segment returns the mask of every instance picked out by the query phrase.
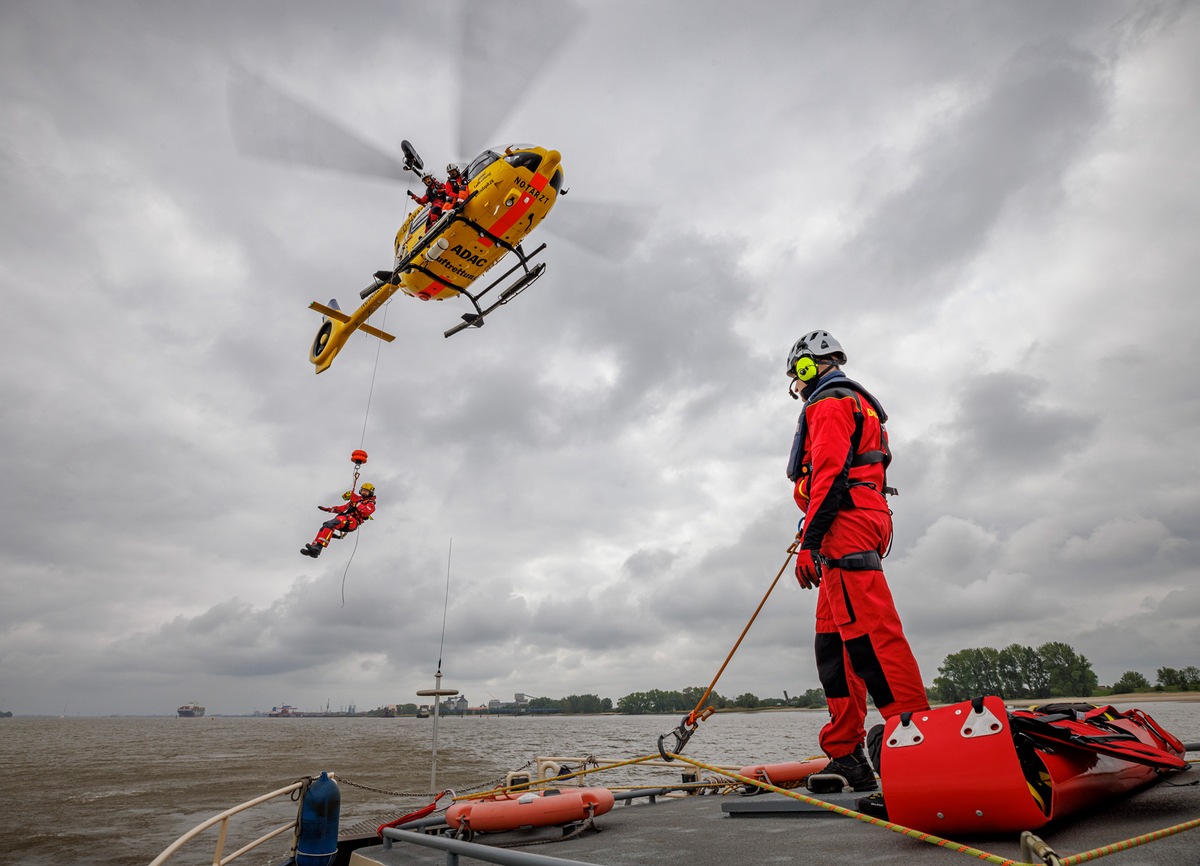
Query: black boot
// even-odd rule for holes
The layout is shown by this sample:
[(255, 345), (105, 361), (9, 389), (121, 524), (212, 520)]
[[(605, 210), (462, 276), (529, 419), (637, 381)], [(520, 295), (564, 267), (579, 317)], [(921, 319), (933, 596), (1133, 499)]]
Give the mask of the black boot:
[(315, 545), (311, 543), (307, 543), (304, 548), (300, 552), (304, 555), (309, 556), (315, 559), (320, 555), (322, 549), (319, 545)]
[(875, 776), (861, 743), (851, 754), (831, 760), (820, 775), (839, 775), (846, 779), (847, 784), (855, 791), (876, 791), (878, 787)]

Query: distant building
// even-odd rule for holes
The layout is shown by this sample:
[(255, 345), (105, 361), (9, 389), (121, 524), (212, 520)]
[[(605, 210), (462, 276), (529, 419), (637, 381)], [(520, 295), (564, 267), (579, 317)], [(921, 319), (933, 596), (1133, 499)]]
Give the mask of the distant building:
[(494, 698), (489, 701), (486, 709), (489, 713), (504, 714), (523, 714), (529, 712), (529, 704), (531, 697), (523, 693), (515, 693), (513, 702), (503, 702), (498, 699)]

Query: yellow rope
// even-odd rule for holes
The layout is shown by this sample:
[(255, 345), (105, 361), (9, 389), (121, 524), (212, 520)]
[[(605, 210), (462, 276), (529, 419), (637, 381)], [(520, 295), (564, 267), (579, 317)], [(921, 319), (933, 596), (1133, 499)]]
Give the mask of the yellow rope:
[[(1042, 864), (1010, 859), (931, 834), (903, 826), (800, 793), (741, 775), (728, 769), (706, 763), (675, 753), (669, 753), (670, 757), (749, 786), (780, 794), (819, 808), (875, 826), (881, 827), (922, 842), (967, 855), (1000, 866), (1045, 866)], [(598, 772), (649, 762), (661, 758), (657, 753), (617, 762), (612, 762), (546, 779), (541, 779), (510, 786), (498, 786), (490, 790), (453, 797), (454, 801), (479, 799), (520, 791), (527, 791)], [(1074, 866), (1200, 827), (1200, 819), (1194, 819), (1183, 823), (1078, 854), (1058, 857), (1059, 866)], [(696, 783), (695, 787), (712, 787), (707, 783)]]
[[(873, 825), (885, 828), (917, 840), (959, 852), (1001, 866), (1043, 866), (1005, 858), (930, 834), (870, 816), (786, 789), (781, 788), (739, 775), (674, 753), (672, 757), (693, 765), (769, 791), (775, 792), (823, 809)], [(1200, 819), (1193, 820), (1078, 854), (1058, 858), (1059, 866), (1072, 866), (1098, 859), (1103, 856), (1125, 850), (1200, 827)]]
[(1072, 866), (1098, 859), (1103, 856), (1126, 850), (1154, 841), (1200, 827), (1200, 818), (1189, 821), (1126, 840), (1109, 844), (1093, 850), (1065, 857), (1060, 858), (1061, 866)]
[(966, 854), (1000, 866), (1039, 866), (998, 856), (927, 833), (921, 832), (824, 801), (801, 794), (793, 790), (785, 789), (715, 767), (678, 754), (670, 756), (703, 769), (724, 775), (746, 784), (796, 799), (802, 802), (848, 817), (854, 818), (868, 824), (881, 827), (924, 842)]

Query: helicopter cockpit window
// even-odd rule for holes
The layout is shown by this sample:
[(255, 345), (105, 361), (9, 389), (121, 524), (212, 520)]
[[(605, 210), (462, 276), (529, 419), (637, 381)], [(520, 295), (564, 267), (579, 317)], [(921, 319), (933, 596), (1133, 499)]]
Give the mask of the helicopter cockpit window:
[(471, 162), (466, 171), (466, 176), (468, 180), (475, 178), (482, 170), (500, 158), (498, 154), (489, 150), (479, 155)]
[(525, 151), (510, 154), (504, 157), (504, 160), (511, 165), (518, 168), (524, 168), (532, 172), (536, 172), (542, 160), (542, 156), (534, 152)]
[(556, 169), (550, 180), (550, 185), (556, 192), (560, 192), (563, 180), (563, 174), (561, 169)]

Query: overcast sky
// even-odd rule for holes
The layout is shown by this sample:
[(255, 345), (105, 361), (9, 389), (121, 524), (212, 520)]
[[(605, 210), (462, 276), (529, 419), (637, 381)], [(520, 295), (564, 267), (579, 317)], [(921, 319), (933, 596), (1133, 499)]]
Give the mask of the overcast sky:
[[(623, 694), (709, 684), (783, 562), (798, 519), (784, 471), (799, 404), (788, 398), (784, 362), (793, 340), (814, 327), (831, 330), (850, 356), (846, 372), (872, 389), (891, 415), (896, 542), (885, 569), (927, 684), (951, 651), (1063, 640), (1090, 659), (1101, 682), (1200, 663), (1200, 347), (1200, 4), (1181, 2), (595, 2), (569, 35), (545, 38), (531, 8), (488, 30), (503, 62), (526, 63), (558, 45), (534, 80), (515, 93), (459, 56), (458, 23), (480, 7), (439, 2), (5, 2), (0, 7), (0, 277), (6, 308), (0, 550), (0, 708), (20, 713), (168, 713), (192, 698), (216, 712), (413, 702), (438, 670), (474, 704), (514, 695)], [(237, 69), (250, 72), (390, 154), (407, 138), (435, 168), (503, 142), (534, 142), (561, 150), (568, 192), (532, 239), (548, 243), (546, 276), (480, 329), (442, 338), (468, 306), (397, 297), (372, 321), (398, 336), (390, 346), (357, 334), (328, 372), (316, 377), (306, 355), (320, 318), (306, 304), (336, 296), (345, 308), (391, 259), (392, 239), (410, 204), (400, 184), (257, 158), (236, 148), (226, 102)], [(788, 569), (716, 689), (774, 697), (819, 687), (812, 655), (813, 593), (800, 590)], [(376, 519), (314, 561), (298, 554), (352, 478), (351, 451), (363, 446), (380, 499)], [(647, 206), (635, 241), (598, 205)], [(553, 231), (585, 228), (590, 250)]]

